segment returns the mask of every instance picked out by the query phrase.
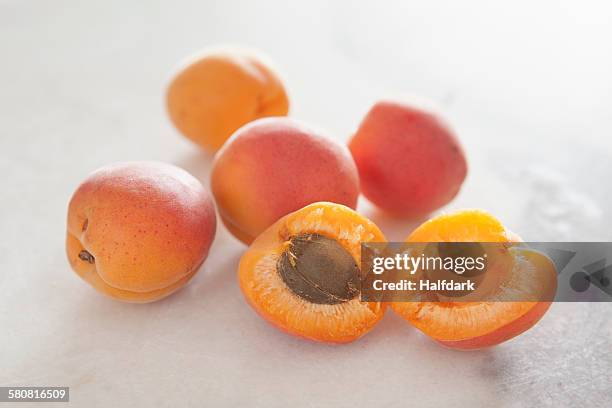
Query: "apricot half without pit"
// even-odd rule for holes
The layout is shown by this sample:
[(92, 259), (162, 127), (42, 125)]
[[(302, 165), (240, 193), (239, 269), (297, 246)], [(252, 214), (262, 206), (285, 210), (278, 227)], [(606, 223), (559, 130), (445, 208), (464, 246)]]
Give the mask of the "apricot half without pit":
[[(391, 302), (391, 308), (397, 313), (428, 336), (445, 346), (458, 349), (477, 349), (497, 345), (518, 335), (534, 326), (544, 315), (550, 305), (557, 287), (557, 278), (555, 266), (549, 258), (538, 252), (516, 246), (510, 246), (505, 256), (498, 256), (498, 260), (509, 259), (508, 268), (494, 267), (486, 272), (497, 276), (492, 277), (495, 283), (487, 288), (488, 291), (496, 290), (497, 297), (493, 296), (480, 299), (495, 299), (491, 301), (463, 301), (453, 302), (444, 297), (437, 299), (425, 298), (421, 301)], [(411, 233), (405, 242), (416, 243), (439, 242), (474, 242), (505, 243), (518, 241), (516, 234), (510, 232), (494, 217), (488, 213), (480, 210), (462, 210), (453, 213), (440, 215), (424, 223)]]

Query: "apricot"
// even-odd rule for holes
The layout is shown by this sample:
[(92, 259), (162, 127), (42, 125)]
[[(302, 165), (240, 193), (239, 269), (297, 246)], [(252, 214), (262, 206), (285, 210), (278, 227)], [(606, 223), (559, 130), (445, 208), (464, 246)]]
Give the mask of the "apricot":
[(279, 77), (262, 56), (245, 50), (227, 48), (208, 51), (189, 62), (175, 75), (167, 90), (167, 109), (172, 122), (182, 134), (205, 149), (212, 151), (219, 149), (235, 130), (254, 119), (270, 116), (286, 116), (289, 108), (288, 96)]
[(462, 148), (456, 136), (440, 118), (434, 114), (398, 101), (382, 101), (375, 104), (367, 114), (349, 143), (349, 147), (359, 170), (362, 192), (366, 198), (380, 208), (395, 215), (412, 217), (426, 214), (446, 204), (456, 196), (467, 174), (467, 162)]
[(211, 172), (211, 186), (221, 218), (230, 232), (240, 240), (247, 244), (280, 218), (309, 204), (320, 201), (329, 201), (355, 208), (359, 193), (359, 178), (355, 164), (346, 146), (337, 142), (301, 123), (289, 118), (266, 118), (254, 121), (239, 129), (216, 155)]
[(241, 259), (238, 274), (240, 286), (247, 301), (260, 315), (275, 326), (288, 333), (315, 341), (342, 343), (353, 341), (368, 332), (384, 316), (385, 304), (376, 302), (359, 302), (360, 286), (361, 242), (379, 241), (384, 242), (385, 238), (377, 226), (348, 207), (334, 203), (322, 202), (309, 205), (280, 219), (256, 239)]
[(154, 301), (169, 295), (183, 286), (192, 278), (206, 258), (215, 235), (216, 219), (212, 198), (199, 181), (185, 171), (172, 165), (155, 162), (126, 162), (105, 166), (95, 171), (80, 185), (71, 198), (68, 209), (66, 246), (68, 259), (75, 272), (99, 292), (118, 300), (141, 303)]
[[(513, 260), (511, 266), (496, 284), (499, 296), (497, 301), (473, 301), (457, 302), (436, 300), (430, 301), (396, 302), (391, 303), (392, 309), (424, 333), (447, 347), (459, 349), (476, 349), (496, 345), (512, 338), (531, 328), (540, 320), (548, 309), (556, 289), (557, 280), (555, 266), (548, 257), (537, 252), (524, 248), (509, 245), (508, 254)], [(406, 242), (515, 242), (518, 238), (515, 234), (510, 232), (493, 216), (481, 210), (464, 210), (453, 213), (439, 216), (426, 222), (419, 227), (407, 238)], [(517, 290), (524, 294), (526, 299), (538, 299), (542, 301), (517, 301)], [(511, 301), (504, 301), (504, 293), (511, 293), (510, 297)], [(503, 273), (500, 268), (486, 273)]]

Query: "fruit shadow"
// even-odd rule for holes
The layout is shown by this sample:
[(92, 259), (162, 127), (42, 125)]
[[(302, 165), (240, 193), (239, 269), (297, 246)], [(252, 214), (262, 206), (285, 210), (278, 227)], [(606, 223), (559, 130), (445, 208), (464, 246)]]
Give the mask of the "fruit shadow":
[(473, 376), (495, 384), (497, 378), (502, 378), (506, 369), (503, 359), (503, 353), (499, 353), (497, 348), (467, 351), (452, 349), (442, 346), (422, 333), (389, 309), (383, 319), (367, 334), (353, 342), (345, 344), (330, 344), (317, 342), (292, 336), (279, 330), (258, 317), (252, 309), (245, 312), (252, 321), (248, 331), (259, 339), (249, 345), (256, 353), (267, 356), (274, 355), (287, 370), (302, 369), (305, 365), (328, 369), (332, 365), (353, 364), (361, 359), (364, 365), (375, 361), (377, 367), (387, 367), (398, 375), (412, 376), (416, 367), (422, 367), (425, 371), (433, 373), (439, 370), (451, 370), (458, 375), (468, 372)]
[(213, 265), (204, 265), (202, 270), (199, 274), (197, 281), (192, 282), (192, 286), (188, 288), (189, 296), (199, 299), (207, 299), (207, 301), (225, 303), (234, 303), (227, 300), (240, 295), (237, 293), (229, 293), (238, 291), (237, 272), (240, 259), (244, 250), (237, 249), (231, 253), (224, 251), (224, 258), (222, 262), (217, 262)]
[(426, 214), (409, 218), (405, 218), (394, 216), (383, 211), (369, 203), (363, 206), (362, 214), (365, 216), (377, 225), (383, 232), (388, 241), (393, 242), (403, 242), (410, 234), (417, 227), (430, 218), (430, 214)]
[(202, 184), (208, 188), (210, 185), (210, 175), (214, 158), (214, 154), (205, 151), (198, 148), (193, 148), (189, 153), (172, 163), (186, 170), (199, 180)]
[[(119, 350), (129, 350), (132, 341), (142, 341), (163, 344), (166, 338), (172, 338), (172, 331), (182, 331), (186, 333), (193, 329), (193, 324), (206, 317), (197, 311), (210, 310), (217, 314), (220, 305), (238, 303), (230, 300), (239, 296), (236, 274), (241, 252), (237, 247), (236, 251), (226, 251), (224, 258), (213, 266), (205, 262), (191, 280), (183, 287), (166, 297), (151, 303), (141, 304), (123, 302), (112, 299), (96, 292), (91, 288), (80, 289), (76, 301), (79, 307), (69, 308), (70, 315), (66, 320), (71, 322), (61, 334), (62, 338), (79, 337), (79, 341), (64, 350), (62, 345), (58, 343), (59, 354), (69, 362), (76, 355), (88, 353), (87, 347), (95, 343), (97, 354), (115, 353)], [(163, 329), (168, 324), (174, 328), (168, 333)], [(98, 341), (102, 337), (104, 342)]]
[(373, 347), (382, 347), (388, 350), (394, 350), (392, 360), (387, 363), (401, 372), (404, 365), (407, 373), (415, 366), (421, 366), (427, 371), (436, 372), (440, 370), (450, 371), (456, 375), (462, 375), (467, 372), (479, 381), (496, 384), (498, 379), (503, 378), (508, 368), (505, 359), (504, 345), (474, 350), (462, 350), (446, 347), (435, 341), (407, 322), (392, 310), (388, 310), (385, 317), (375, 329), (376, 335), (367, 340), (377, 343)]

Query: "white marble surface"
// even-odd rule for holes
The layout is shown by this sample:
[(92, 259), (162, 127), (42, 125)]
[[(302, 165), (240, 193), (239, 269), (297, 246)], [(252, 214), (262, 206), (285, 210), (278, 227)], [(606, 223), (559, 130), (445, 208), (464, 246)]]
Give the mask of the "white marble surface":
[[(220, 228), (209, 258), (190, 285), (172, 297), (150, 305), (121, 304), (98, 295), (72, 273), (64, 256), (65, 211), (71, 192), (89, 171), (114, 160), (161, 159), (182, 166), (207, 183), (210, 158), (177, 134), (164, 115), (162, 96), (167, 76), (177, 61), (202, 47), (223, 42), (259, 47), (271, 55), (283, 72), (292, 96), (292, 115), (324, 127), (340, 139), (346, 139), (376, 97), (399, 94), (418, 94), (440, 105), (466, 145), (471, 169), (462, 193), (448, 208), (479, 207), (488, 209), (528, 240), (611, 240), (612, 73), (612, 9), (601, 2), (392, 2), (376, 5), (372, 2), (226, 2), (52, 1), (0, 0), (0, 385), (70, 385), (71, 405), (92, 407), (177, 406), (353, 407), (357, 406), (608, 407), (612, 404), (612, 304), (556, 304), (533, 331), (490, 350), (464, 353), (439, 348), (390, 312), (373, 332), (353, 344), (339, 347), (309, 343), (280, 333), (258, 318), (242, 299), (235, 278), (237, 262), (245, 248)], [(359, 207), (382, 227), (390, 238), (401, 239), (410, 231), (411, 223), (388, 219), (362, 201)]]

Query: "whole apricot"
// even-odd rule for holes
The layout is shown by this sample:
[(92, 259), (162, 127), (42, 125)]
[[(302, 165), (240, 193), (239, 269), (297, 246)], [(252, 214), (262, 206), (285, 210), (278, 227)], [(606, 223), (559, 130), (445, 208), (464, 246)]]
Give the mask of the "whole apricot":
[(216, 221), (214, 205), (211, 197), (198, 180), (185, 171), (172, 165), (154, 162), (126, 162), (106, 166), (95, 171), (78, 187), (69, 203), (67, 226), (67, 257), (74, 271), (97, 290), (115, 299), (132, 302), (150, 302), (166, 296), (183, 286), (197, 271), (206, 258), (215, 235)]
[(206, 52), (188, 63), (175, 75), (167, 90), (167, 108), (172, 122), (182, 134), (205, 149), (212, 151), (218, 150), (234, 131), (243, 125), (255, 119), (270, 116), (285, 116), (289, 108), (288, 96), (280, 79), (271, 67), (263, 61), (263, 57), (247, 51), (229, 48)]
[(229, 230), (241, 241), (249, 243), (267, 228), (280, 218), (309, 204), (320, 201), (333, 202), (355, 208), (359, 192), (359, 179), (355, 164), (346, 146), (301, 123), (289, 118), (266, 118), (254, 121), (239, 129), (215, 156), (211, 176), (211, 186), (221, 218)]
[(384, 210), (400, 216), (417, 216), (426, 214), (444, 205), (456, 196), (467, 174), (467, 162), (462, 148), (457, 138), (446, 124), (437, 116), (424, 110), (396, 101), (382, 101), (375, 104), (369, 111), (351, 140), (349, 146), (359, 170), (362, 192), (374, 204)]

